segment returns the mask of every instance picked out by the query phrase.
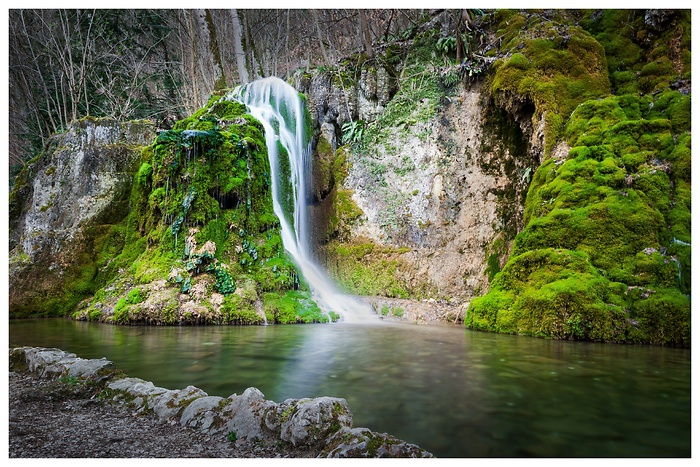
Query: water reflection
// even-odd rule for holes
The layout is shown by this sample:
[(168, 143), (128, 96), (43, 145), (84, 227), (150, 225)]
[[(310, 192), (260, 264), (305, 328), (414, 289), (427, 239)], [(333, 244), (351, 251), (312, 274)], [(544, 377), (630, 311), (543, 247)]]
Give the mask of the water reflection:
[(399, 324), (359, 325), (354, 324), (248, 327), (125, 327), (59, 320), (11, 321), (9, 338), (12, 344), (57, 347), (87, 358), (107, 357), (129, 375), (152, 381), (157, 385), (173, 389), (194, 385), (213, 395), (227, 396), (255, 385), (271, 400), (329, 395), (346, 398), (353, 413), (356, 426), (366, 426), (418, 444), (441, 457), (514, 457), (531, 456), (576, 457), (683, 457), (690, 456), (690, 352), (686, 350), (554, 341), (474, 332), (451, 326), (420, 326)]

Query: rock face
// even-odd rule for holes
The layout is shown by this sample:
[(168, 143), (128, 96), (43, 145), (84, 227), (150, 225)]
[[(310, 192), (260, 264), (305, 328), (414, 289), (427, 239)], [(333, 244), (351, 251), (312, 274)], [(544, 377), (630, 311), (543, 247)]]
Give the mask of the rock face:
[[(402, 276), (409, 290), (419, 290), (426, 283), (434, 298), (466, 298), (485, 290), (488, 285), (486, 270), (488, 256), (495, 253), (502, 262), (514, 236), (522, 226), (522, 208), (529, 181), (525, 174), (536, 169), (539, 160), (529, 154), (518, 127), (504, 115), (488, 106), (478, 88), (462, 91), (441, 110), (435, 118), (425, 123), (416, 125), (408, 135), (395, 131), (396, 145), (379, 147), (375, 158), (371, 159), (356, 154), (350, 165), (345, 186), (354, 192), (352, 198), (365, 214), (366, 219), (353, 227), (353, 236), (411, 250), (403, 255), (403, 260), (415, 266)], [(497, 132), (505, 133), (510, 131), (516, 135), (510, 139), (502, 139)], [(375, 167), (387, 167), (385, 174), (377, 175)], [(500, 118), (498, 130), (491, 122)]]
[[(491, 103), (479, 84), (467, 87), (460, 86), (455, 96), (443, 100), (437, 113), (431, 118), (387, 129), (380, 144), (347, 153), (344, 179), (335, 173), (331, 176), (317, 176), (316, 205), (312, 209), (321, 259), (339, 282), (350, 291), (362, 294), (443, 299), (461, 302), (487, 289), (490, 268), (499, 268), (504, 264), (515, 234), (521, 229), (524, 200), (532, 173), (536, 170), (542, 153), (528, 116), (523, 116), (524, 125)], [(353, 100), (346, 105), (335, 96), (341, 91), (332, 80), (317, 76), (297, 84), (309, 94), (309, 105), (320, 129), (317, 147), (338, 148), (337, 132), (348, 120), (348, 115), (371, 122), (382, 112), (394, 90), (384, 81), (370, 81), (363, 72)], [(352, 263), (374, 261), (366, 254), (348, 261), (339, 250), (349, 244), (375, 245), (393, 264), (393, 287), (372, 291), (359, 286)], [(334, 230), (328, 212), (338, 208), (338, 192), (344, 193), (358, 212), (342, 234)], [(333, 170), (333, 152), (317, 150), (317, 161)], [(414, 114), (431, 104), (427, 100), (415, 103)], [(363, 110), (359, 103), (367, 101)]]
[[(315, 242), (324, 265), (347, 292), (393, 299), (437, 299), (464, 313), (465, 324), (474, 329), (566, 339), (689, 345), (690, 293), (690, 92), (689, 11), (650, 10), (585, 12), (500, 10), (480, 25), (479, 51), (453, 67), (435, 53), (451, 34), (436, 17), (429, 29), (420, 29), (413, 41), (384, 44), (375, 63), (361, 57), (330, 72), (316, 70), (298, 84), (308, 94), (318, 130), (315, 172), (319, 173), (312, 212), (317, 225)], [(394, 81), (382, 82), (363, 69), (385, 68)], [(353, 90), (346, 102), (337, 98), (341, 88)], [(653, 297), (636, 295), (640, 287), (655, 291)]]
[(149, 144), (155, 135), (153, 125), (147, 122), (134, 122), (122, 123), (106, 119), (83, 119), (64, 133), (53, 137), (49, 142), (45, 153), (26, 166), (16, 181), (10, 200), (10, 295), (10, 307), (19, 314), (34, 301), (34, 297), (57, 297), (54, 305), (70, 309), (84, 294), (97, 271), (82, 267), (98, 254), (100, 245), (94, 241), (106, 233), (106, 225), (119, 222), (127, 214), (132, 183), (142, 146)]
[(189, 386), (181, 390), (169, 390), (137, 378), (123, 377), (109, 360), (83, 360), (74, 354), (55, 349), (22, 347), (10, 349), (10, 371), (32, 371), (46, 378), (73, 377), (104, 385), (104, 394), (108, 394), (112, 403), (126, 405), (136, 412), (148, 411), (154, 413), (160, 420), (194, 428), (209, 435), (254, 441), (289, 443), (294, 446), (317, 451), (321, 457), (433, 457), (427, 451), (386, 434), (375, 433), (368, 428), (352, 428), (352, 415), (345, 399), (329, 397), (289, 399), (279, 404), (265, 399), (263, 394), (256, 388), (249, 388), (240, 395), (233, 394), (227, 398), (209, 396), (199, 388)]

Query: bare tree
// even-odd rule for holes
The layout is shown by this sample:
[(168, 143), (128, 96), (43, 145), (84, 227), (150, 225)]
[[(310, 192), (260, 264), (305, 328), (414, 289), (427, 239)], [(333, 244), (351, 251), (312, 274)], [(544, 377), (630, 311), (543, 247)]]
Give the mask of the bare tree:
[(237, 9), (231, 9), (230, 12), (233, 29), (234, 54), (238, 72), (239, 79), (241, 83), (246, 83), (250, 81), (248, 71), (246, 67), (245, 53), (242, 42), (243, 35), (243, 31)]
[(370, 28), (367, 19), (366, 15), (365, 10), (359, 9), (360, 29), (362, 37), (365, 53), (368, 59), (373, 59), (374, 55), (372, 47), (372, 38)]
[(204, 104), (214, 90), (270, 75), (286, 76), (297, 68), (323, 65), (337, 73), (336, 61), (364, 50), (367, 58), (377, 57), (373, 45), (378, 31), (396, 36), (418, 18), (420, 10), (292, 9), (169, 10), (14, 9), (9, 12), (9, 54), (10, 164), (17, 165), (38, 151), (47, 137), (66, 128), (72, 121), (86, 115), (109, 116), (119, 119), (151, 118), (163, 126), (192, 113)]

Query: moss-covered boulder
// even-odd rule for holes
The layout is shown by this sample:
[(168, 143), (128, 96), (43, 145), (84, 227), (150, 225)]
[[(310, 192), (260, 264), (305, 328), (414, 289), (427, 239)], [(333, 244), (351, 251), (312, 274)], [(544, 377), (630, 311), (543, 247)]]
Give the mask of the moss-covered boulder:
[(73, 314), (75, 318), (119, 323), (198, 324), (214, 323), (241, 324), (316, 322), (330, 319), (310, 300), (310, 293), (284, 249), (280, 235), (280, 222), (273, 210), (269, 162), (262, 125), (247, 113), (245, 106), (228, 95), (211, 97), (209, 104), (190, 117), (175, 124), (172, 130), (160, 132), (153, 143), (144, 149), (132, 184), (130, 214), (123, 224), (124, 247), (100, 269), (103, 286)]
[(466, 324), (471, 328), (558, 338), (682, 345), (690, 345), (690, 129), (689, 122), (690, 96), (669, 90), (656, 96), (614, 96), (581, 104), (570, 118), (564, 134), (571, 149), (565, 159), (548, 158), (536, 171), (529, 192), (525, 211), (526, 227), (516, 238), (511, 257), (502, 271), (496, 275), (490, 293), (472, 301), (467, 312)]

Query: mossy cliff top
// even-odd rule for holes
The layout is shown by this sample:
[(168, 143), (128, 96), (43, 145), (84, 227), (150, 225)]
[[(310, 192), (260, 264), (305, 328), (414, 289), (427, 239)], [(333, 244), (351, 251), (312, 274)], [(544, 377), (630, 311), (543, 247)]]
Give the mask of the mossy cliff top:
[[(587, 12), (580, 23), (593, 31), (606, 49), (607, 70), (617, 67), (614, 92), (578, 103), (564, 119), (556, 134), (557, 150), (535, 171), (525, 206), (525, 229), (516, 238), (509, 262), (493, 280), (489, 294), (471, 301), (465, 322), (474, 329), (571, 339), (679, 345), (690, 346), (690, 163), (690, 90), (683, 84), (689, 77), (688, 18), (686, 12), (670, 13), (662, 30), (655, 29), (642, 12)], [(662, 39), (673, 47), (667, 59), (659, 56)], [(634, 75), (637, 82), (624, 81), (618, 71)], [(613, 28), (624, 16), (630, 21), (624, 28)], [(628, 35), (635, 24), (639, 29), (632, 40)], [(660, 66), (652, 79), (649, 65)], [(505, 64), (495, 72), (497, 78)]]
[[(494, 13), (495, 33), (500, 45), (497, 50), (500, 57), (493, 65), (488, 80), (488, 86), (497, 103), (522, 118), (530, 113), (533, 130), (542, 132), (544, 154), (549, 154), (560, 136), (567, 118), (578, 104), (587, 100), (602, 97), (609, 93), (610, 87), (604, 49), (590, 34), (567, 18), (541, 12), (520, 12), (502, 10)], [(536, 129), (543, 124), (543, 130)]]

